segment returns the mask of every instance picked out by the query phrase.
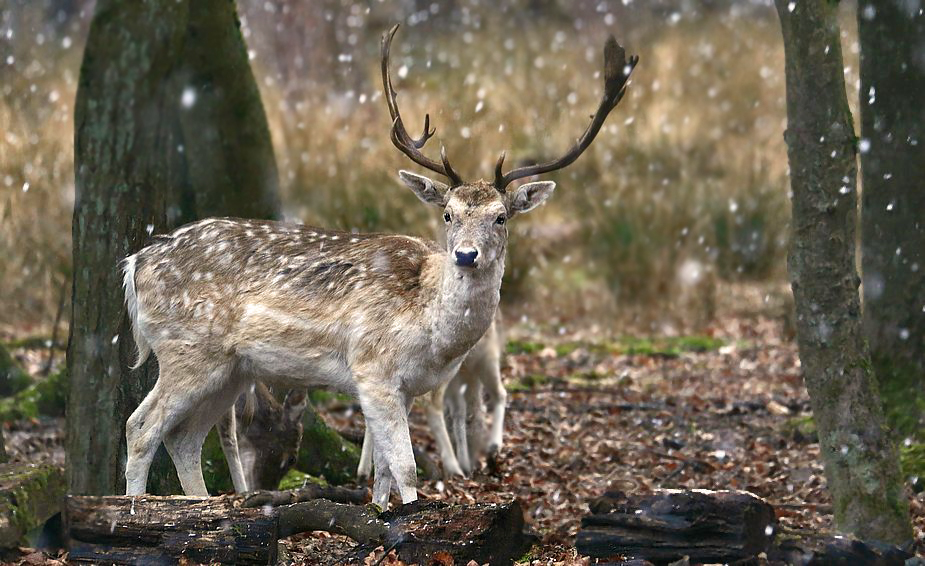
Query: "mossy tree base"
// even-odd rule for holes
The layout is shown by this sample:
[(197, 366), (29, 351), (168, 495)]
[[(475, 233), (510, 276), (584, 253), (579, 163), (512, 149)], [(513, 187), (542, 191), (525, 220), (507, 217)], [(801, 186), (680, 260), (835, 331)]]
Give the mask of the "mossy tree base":
[(23, 544), (23, 538), (27, 532), (41, 525), (60, 511), (66, 489), (65, 477), (62, 469), (49, 465), (36, 465), (25, 463), (0, 463), (0, 547), (11, 548)]
[(359, 450), (357, 446), (344, 438), (336, 431), (327, 426), (323, 419), (309, 406), (303, 416), (303, 436), (295, 469), (314, 476), (322, 477), (334, 484), (341, 484), (355, 481), (357, 468), (359, 463)]

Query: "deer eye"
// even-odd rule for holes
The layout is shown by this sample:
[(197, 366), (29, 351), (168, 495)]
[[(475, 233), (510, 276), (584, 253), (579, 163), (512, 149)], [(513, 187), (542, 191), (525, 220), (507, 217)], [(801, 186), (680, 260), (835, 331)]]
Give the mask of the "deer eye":
[(498, 216), (495, 222), (497, 225), (501, 225), (505, 224), (506, 220), (506, 216), (503, 214)]
[(443, 216), (445, 222), (449, 223), (451, 219), (450, 213), (449, 212), (445, 212)]

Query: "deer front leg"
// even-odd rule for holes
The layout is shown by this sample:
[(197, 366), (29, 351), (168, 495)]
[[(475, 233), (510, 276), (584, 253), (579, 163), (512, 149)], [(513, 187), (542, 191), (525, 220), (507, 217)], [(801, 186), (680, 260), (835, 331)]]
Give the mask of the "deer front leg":
[(391, 480), (395, 481), (403, 503), (408, 503), (417, 500), (416, 481), (416, 468), (408, 425), (407, 412), (410, 401), (401, 394), (386, 387), (379, 387), (373, 384), (367, 384), (359, 387), (359, 400), (374, 442), (375, 476), (373, 500), (383, 508), (387, 505)]
[(444, 401), (448, 383), (444, 384), (428, 395), (426, 406), (426, 413), (429, 426), (438, 447), (445, 476), (463, 476), (463, 472), (452, 445), (446, 426), (444, 410)]

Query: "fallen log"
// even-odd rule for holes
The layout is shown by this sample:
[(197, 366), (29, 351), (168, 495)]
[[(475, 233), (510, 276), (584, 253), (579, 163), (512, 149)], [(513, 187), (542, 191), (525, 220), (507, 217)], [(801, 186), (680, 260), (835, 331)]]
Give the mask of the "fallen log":
[(916, 555), (896, 546), (884, 543), (858, 540), (850, 536), (792, 531), (780, 539), (768, 553), (768, 559), (773, 562), (811, 566), (824, 566), (832, 564), (840, 564), (862, 566), (902, 566), (913, 563), (907, 561)]
[(65, 530), (68, 540), (69, 560), (117, 564), (176, 564), (181, 557), (199, 563), (271, 564), (275, 562), (277, 554), (278, 522), (275, 512), (262, 509), (240, 507), (240, 496), (224, 496), (209, 498), (138, 496), (67, 496), (65, 510)]
[[(390, 526), (387, 538), (379, 544), (395, 548), (398, 557), (407, 563), (432, 564), (439, 555), (445, 558), (447, 554), (453, 558), (456, 564), (466, 564), (473, 560), (479, 564), (504, 565), (511, 564), (525, 553), (534, 543), (539, 542), (539, 538), (526, 530), (522, 508), (517, 501), (505, 504), (482, 504), (450, 506), (441, 502), (417, 501), (381, 514), (379, 518)], [(367, 552), (375, 548), (368, 544), (361, 547), (361, 551)]]
[(22, 544), (24, 535), (31, 530), (42, 525), (55, 514), (59, 513), (66, 489), (66, 484), (63, 472), (60, 468), (50, 465), (38, 465), (19, 462), (0, 464), (0, 548), (11, 548)]
[[(509, 564), (522, 555), (535, 540), (524, 531), (523, 514), (519, 504), (451, 506), (441, 503), (417, 502), (380, 515), (374, 506), (350, 505), (319, 499), (273, 507), (273, 501), (286, 501), (286, 496), (265, 493), (206, 498), (139, 496), (80, 497), (68, 496), (65, 508), (65, 523), (70, 561), (124, 564), (172, 564), (182, 559), (203, 563), (270, 564), (277, 560), (277, 540), (301, 532), (323, 530), (346, 535), (361, 543), (358, 553), (368, 552), (380, 545), (395, 548), (399, 557), (409, 563), (428, 563), (437, 552), (449, 553), (459, 564), (475, 559), (478, 563)], [(296, 499), (305, 493), (290, 495)]]
[(675, 490), (660, 490), (648, 495), (628, 495), (617, 491), (609, 492), (590, 504), (592, 515), (583, 518), (576, 543), (579, 553), (597, 558), (607, 558), (620, 555), (660, 563), (672, 562), (688, 556), (692, 562), (725, 563), (746, 559), (768, 550), (772, 544), (776, 530), (775, 514), (771, 505), (751, 493), (738, 491)]

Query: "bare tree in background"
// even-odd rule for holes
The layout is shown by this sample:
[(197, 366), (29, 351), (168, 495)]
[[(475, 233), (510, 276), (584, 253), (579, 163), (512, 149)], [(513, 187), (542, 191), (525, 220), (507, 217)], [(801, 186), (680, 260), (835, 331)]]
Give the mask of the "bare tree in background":
[[(98, 0), (82, 65), (75, 111), (76, 200), (73, 220), (74, 264), (73, 310), (68, 352), (70, 391), (67, 410), (69, 492), (77, 494), (109, 494), (124, 490), (125, 421), (156, 380), (155, 361), (129, 372), (135, 354), (122, 297), (120, 260), (147, 243), (151, 237), (198, 217), (227, 214), (259, 218), (274, 217), (278, 212), (277, 173), (267, 124), (233, 4), (225, 0), (152, 0), (144, 2)], [(176, 491), (175, 475), (164, 453), (153, 466), (149, 490), (156, 492)]]
[(867, 348), (862, 333), (855, 254), (857, 214), (856, 179), (856, 140), (846, 94), (837, 14), (838, 4), (827, 0), (775, 0), (782, 27), (785, 48), (788, 127), (786, 133), (792, 192), (792, 240), (788, 266), (797, 312), (797, 339), (806, 387), (810, 396), (837, 527), (863, 538), (903, 543), (913, 536), (896, 449), (886, 428)]
[(903, 436), (922, 430), (925, 405), (925, 18), (918, 2), (865, 2), (858, 6), (860, 51), (861, 166), (863, 185), (862, 212), (862, 269), (864, 276), (864, 327), (889, 420)]

